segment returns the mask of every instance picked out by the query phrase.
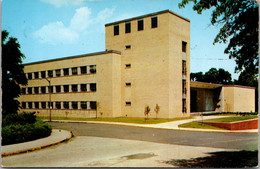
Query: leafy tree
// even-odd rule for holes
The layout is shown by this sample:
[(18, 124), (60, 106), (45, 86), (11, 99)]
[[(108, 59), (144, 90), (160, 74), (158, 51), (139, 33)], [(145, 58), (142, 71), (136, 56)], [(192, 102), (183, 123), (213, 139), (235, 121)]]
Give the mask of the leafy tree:
[(154, 110), (156, 114), (156, 118), (157, 120), (157, 116), (160, 110), (160, 107), (157, 103), (156, 106)]
[(18, 85), (27, 85), (27, 79), (23, 70), (22, 59), (26, 57), (21, 53), (20, 48), (20, 44), (19, 44), (17, 39), (13, 37), (8, 37), (9, 33), (6, 30), (2, 31), (2, 110), (3, 116), (10, 114), (17, 113), (20, 107), (20, 103), (17, 99), (20, 95), (20, 86)]
[(199, 81), (203, 82), (204, 80), (204, 76), (202, 72), (199, 72), (195, 73), (191, 73), (190, 75), (190, 79), (193, 81)]
[(151, 107), (147, 106), (146, 105), (144, 113), (145, 115), (145, 120), (149, 119), (148, 118), (148, 116), (150, 112), (150, 108)]
[(222, 26), (219, 32), (215, 38), (214, 43), (225, 43), (229, 42), (224, 52), (224, 53), (229, 54), (229, 59), (234, 58), (237, 65), (234, 71), (238, 72), (246, 70), (252, 74), (258, 71), (259, 58), (258, 53), (258, 49), (259, 45), (258, 40), (258, 24), (259, 18), (258, 9), (258, 5), (257, 1), (243, 0), (182, 0), (178, 7), (182, 8), (190, 2), (194, 2), (193, 10), (200, 14), (205, 10), (213, 9), (211, 16), (211, 25), (218, 25)]

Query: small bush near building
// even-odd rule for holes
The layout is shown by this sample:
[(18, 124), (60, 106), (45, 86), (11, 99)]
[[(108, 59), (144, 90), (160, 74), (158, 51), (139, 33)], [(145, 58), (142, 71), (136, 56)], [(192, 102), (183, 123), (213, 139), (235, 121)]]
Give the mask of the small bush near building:
[(232, 114), (243, 116), (248, 115), (258, 115), (258, 112), (213, 112), (209, 113), (202, 113), (203, 116), (215, 115), (219, 115)]
[(41, 138), (46, 137), (50, 135), (52, 130), (51, 125), (41, 120), (36, 118), (35, 113), (36, 112), (30, 113), (24, 113), (26, 112), (19, 114), (13, 114), (7, 115), (3, 118), (2, 129), (2, 145), (6, 145), (25, 142), (30, 141)]

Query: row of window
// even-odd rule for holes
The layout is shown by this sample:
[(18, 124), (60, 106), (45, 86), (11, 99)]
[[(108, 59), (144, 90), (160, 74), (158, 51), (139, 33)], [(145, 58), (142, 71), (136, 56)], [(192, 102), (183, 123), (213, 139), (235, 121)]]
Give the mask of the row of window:
[[(49, 86), (31, 87), (26, 87), (28, 88), (23, 87), (21, 90), (21, 94), (37, 94), (54, 93), (60, 93), (77, 92), (96, 92), (97, 88), (96, 83), (89, 83), (87, 84), (79, 84), (63, 85)], [(47, 88), (48, 90), (48, 91), (46, 90)]]
[[(152, 18), (151, 16), (151, 28), (157, 28), (158, 26), (158, 18), (157, 16), (153, 16)], [(139, 19), (137, 22), (137, 30), (139, 31), (144, 30), (144, 21), (143, 19)], [(126, 22), (125, 25), (125, 33), (131, 33), (131, 22)], [(119, 35), (119, 25), (114, 25), (114, 35)]]
[[(88, 65), (90, 66), (85, 66), (77, 67), (67, 68), (52, 70), (43, 71), (37, 72), (33, 72), (27, 73), (27, 78), (30, 79), (36, 79), (45, 78), (49, 77), (49, 78), (53, 77), (68, 76), (73, 75), (88, 74), (92, 74), (96, 73), (96, 65)], [(70, 72), (71, 69), (71, 74)]]
[(96, 101), (70, 101), (72, 102), (66, 101), (62, 101), (64, 102), (59, 101), (57, 102), (22, 102), (22, 108), (27, 109), (45, 109), (49, 108), (54, 109), (75, 109), (92, 110), (96, 110), (97, 106), (96, 105)]

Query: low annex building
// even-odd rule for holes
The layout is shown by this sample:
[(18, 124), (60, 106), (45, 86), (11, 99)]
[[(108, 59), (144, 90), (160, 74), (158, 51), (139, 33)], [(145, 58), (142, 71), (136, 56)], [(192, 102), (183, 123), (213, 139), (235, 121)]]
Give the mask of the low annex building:
[(19, 99), (22, 107), (21, 111), (37, 111), (39, 116), (49, 116), (50, 110), (52, 116), (73, 117), (100, 117), (101, 113), (103, 117), (144, 117), (144, 110), (146, 106), (150, 106), (151, 110), (151, 117), (155, 117), (154, 109), (157, 103), (160, 107), (159, 118), (164, 118), (185, 117), (190, 116), (190, 49), (190, 21), (187, 19), (169, 10), (162, 11), (107, 24), (105, 26), (106, 50), (101, 52), (42, 61), (24, 64), (24, 70), (28, 79), (28, 86), (22, 86), (22, 94)]

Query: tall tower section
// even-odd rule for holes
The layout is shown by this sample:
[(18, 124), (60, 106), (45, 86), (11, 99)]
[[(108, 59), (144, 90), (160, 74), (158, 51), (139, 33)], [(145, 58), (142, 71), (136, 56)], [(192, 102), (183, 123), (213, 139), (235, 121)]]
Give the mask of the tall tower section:
[(144, 110), (147, 105), (151, 108), (150, 117), (155, 117), (154, 109), (157, 103), (160, 107), (158, 118), (168, 118), (190, 116), (190, 93), (189, 89), (190, 83), (190, 54), (189, 50), (190, 42), (190, 21), (184, 17), (180, 16), (168, 10), (158, 12), (111, 23), (105, 25), (106, 29), (106, 50), (116, 50), (121, 51), (121, 108), (122, 116), (133, 117), (139, 117), (144, 115)]

